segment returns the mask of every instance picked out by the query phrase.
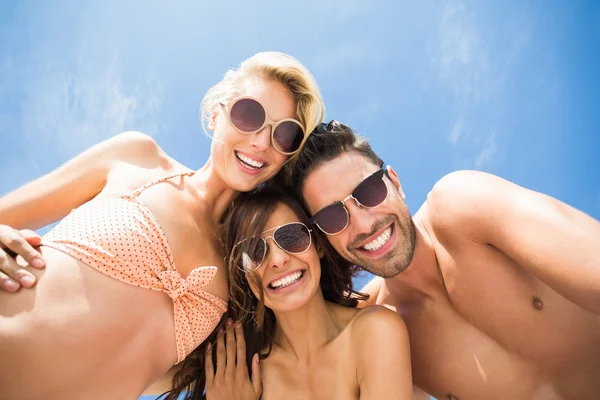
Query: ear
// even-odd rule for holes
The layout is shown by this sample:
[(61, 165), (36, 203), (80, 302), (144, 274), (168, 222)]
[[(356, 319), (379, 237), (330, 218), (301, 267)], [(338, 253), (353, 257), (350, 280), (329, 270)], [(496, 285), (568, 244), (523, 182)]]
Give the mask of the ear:
[(386, 168), (386, 170), (390, 179), (396, 188), (397, 188), (398, 192), (403, 200), (407, 197), (405, 195), (403, 192), (398, 176), (394, 170), (389, 164)]
[(208, 123), (208, 129), (212, 132), (214, 132), (216, 125), (217, 118), (219, 114), (219, 108), (218, 106), (214, 106), (212, 110)]

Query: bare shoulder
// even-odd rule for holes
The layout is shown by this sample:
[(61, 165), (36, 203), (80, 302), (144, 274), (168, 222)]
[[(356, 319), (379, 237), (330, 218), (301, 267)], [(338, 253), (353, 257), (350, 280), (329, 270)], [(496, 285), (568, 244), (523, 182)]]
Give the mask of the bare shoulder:
[(150, 180), (167, 175), (185, 171), (189, 169), (167, 155), (151, 136), (137, 131), (125, 131), (105, 141), (106, 151), (111, 160), (107, 176), (107, 183), (103, 194), (118, 193), (136, 188)]
[[(412, 397), (412, 388), (410, 358), (410, 347), (407, 329), (403, 320), (400, 315), (382, 306), (375, 305), (363, 309), (357, 314), (353, 323), (352, 351), (356, 361), (356, 375), (362, 398), (386, 398), (407, 399)], [(381, 382), (388, 382), (384, 389)]]
[(498, 188), (511, 183), (494, 175), (478, 171), (466, 170), (453, 172), (443, 177), (437, 182), (429, 193), (427, 198), (428, 208), (430, 212), (440, 210), (452, 210), (456, 211), (472, 209), (475, 204), (478, 200), (482, 200), (494, 193)]
[(382, 341), (403, 341), (408, 340), (408, 336), (405, 323), (399, 314), (381, 305), (373, 305), (364, 308), (357, 312), (352, 322), (352, 331), (353, 343), (360, 348), (364, 348), (364, 340), (377, 338)]
[(456, 233), (473, 231), (478, 226), (492, 222), (499, 213), (505, 212), (507, 207), (512, 206), (517, 198), (523, 198), (529, 191), (513, 183), (494, 175), (478, 171), (465, 171), (452, 172), (445, 176), (437, 182), (429, 193), (427, 199), (426, 211), (432, 227), (442, 237), (445, 233)]
[(152, 137), (143, 133), (135, 131), (125, 131), (105, 141), (117, 158), (124, 161), (136, 164), (145, 164), (154, 162), (159, 163), (165, 163), (168, 159), (168, 157)]

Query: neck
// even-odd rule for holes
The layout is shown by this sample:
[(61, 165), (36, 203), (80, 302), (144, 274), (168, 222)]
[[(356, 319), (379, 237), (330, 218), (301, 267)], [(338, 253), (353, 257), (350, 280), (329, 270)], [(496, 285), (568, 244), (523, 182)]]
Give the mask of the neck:
[(387, 291), (393, 298), (397, 300), (397, 304), (406, 304), (408, 305), (423, 301), (428, 298), (438, 298), (440, 295), (447, 296), (444, 282), (438, 264), (437, 258), (430, 233), (417, 212), (414, 219), (416, 231), (416, 242), (413, 257), (410, 264), (405, 270), (393, 277), (385, 279), (385, 287)]
[(214, 164), (210, 156), (205, 165), (201, 168), (192, 176), (191, 181), (197, 190), (194, 201), (199, 201), (207, 211), (210, 219), (216, 224), (220, 223), (224, 214), (239, 194), (239, 192), (233, 189), (225, 183), (221, 177), (217, 174), (214, 168)]
[(309, 303), (299, 309), (287, 312), (275, 312), (276, 321), (276, 329), (273, 343), (284, 351), (293, 354), (297, 361), (309, 362), (322, 347), (338, 335), (341, 329), (336, 322), (334, 307), (331, 303), (326, 302), (320, 289), (312, 298)]

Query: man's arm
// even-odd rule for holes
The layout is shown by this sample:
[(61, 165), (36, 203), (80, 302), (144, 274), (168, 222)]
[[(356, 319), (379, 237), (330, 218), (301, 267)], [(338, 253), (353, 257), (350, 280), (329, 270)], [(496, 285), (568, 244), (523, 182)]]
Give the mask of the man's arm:
[(592, 312), (600, 315), (600, 223), (584, 213), (549, 196), (526, 189), (496, 176), (474, 171), (460, 171), (444, 177), (434, 188), (428, 197), (428, 208), (434, 228), (444, 229), (452, 234), (459, 234), (471, 240), (494, 246), (566, 298)]

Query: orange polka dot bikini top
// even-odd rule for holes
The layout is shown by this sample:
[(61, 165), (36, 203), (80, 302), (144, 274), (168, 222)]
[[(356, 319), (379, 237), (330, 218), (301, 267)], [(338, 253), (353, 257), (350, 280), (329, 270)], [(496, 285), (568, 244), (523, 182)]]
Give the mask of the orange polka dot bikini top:
[(197, 267), (185, 279), (177, 272), (166, 236), (150, 210), (137, 197), (148, 187), (176, 177), (193, 175), (192, 172), (170, 176), (150, 182), (129, 194), (112, 196), (91, 201), (74, 210), (47, 234), (43, 238), (42, 244), (54, 248), (70, 255), (108, 276), (131, 285), (164, 292), (170, 296), (174, 304), (174, 320), (176, 345), (179, 363), (209, 336), (217, 325), (227, 308), (227, 302), (216, 296), (201, 289), (212, 280), (217, 271), (217, 266)]

